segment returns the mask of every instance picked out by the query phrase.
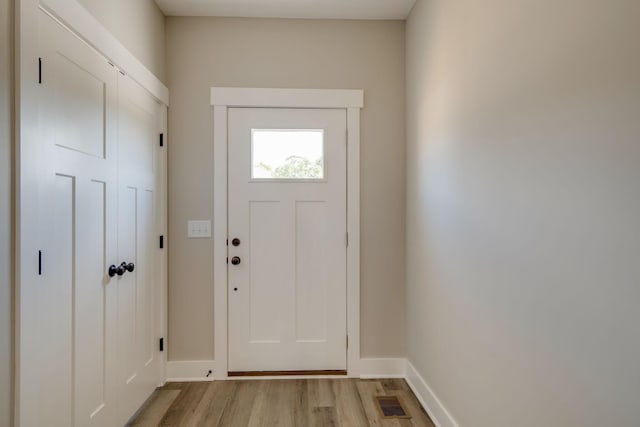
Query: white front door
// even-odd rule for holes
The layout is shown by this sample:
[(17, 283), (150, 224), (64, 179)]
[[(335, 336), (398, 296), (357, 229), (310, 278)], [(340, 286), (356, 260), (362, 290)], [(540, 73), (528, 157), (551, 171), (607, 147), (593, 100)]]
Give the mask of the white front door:
[(229, 372), (257, 372), (336, 370), (346, 370), (346, 109), (298, 109), (230, 108), (228, 115), (228, 212)]

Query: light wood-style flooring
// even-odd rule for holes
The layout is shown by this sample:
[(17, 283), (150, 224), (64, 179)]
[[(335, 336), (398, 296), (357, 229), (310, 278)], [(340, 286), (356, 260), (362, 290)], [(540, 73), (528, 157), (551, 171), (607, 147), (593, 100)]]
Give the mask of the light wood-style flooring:
[[(184, 383), (170, 383), (156, 390), (129, 425), (134, 426), (266, 426), (290, 426), (303, 427), (326, 426), (380, 426), (391, 427), (418, 426), (435, 427), (404, 380), (400, 379), (376, 380), (336, 379), (293, 380), (244, 380)], [(413, 417), (409, 419), (383, 419), (374, 401), (375, 396), (398, 395), (406, 410)]]

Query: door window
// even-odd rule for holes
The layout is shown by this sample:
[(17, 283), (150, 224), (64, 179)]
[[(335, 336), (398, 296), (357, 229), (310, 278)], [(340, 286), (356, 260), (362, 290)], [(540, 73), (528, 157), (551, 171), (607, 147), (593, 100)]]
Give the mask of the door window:
[(251, 155), (252, 166), (251, 180), (325, 180), (325, 154), (324, 129), (251, 129)]

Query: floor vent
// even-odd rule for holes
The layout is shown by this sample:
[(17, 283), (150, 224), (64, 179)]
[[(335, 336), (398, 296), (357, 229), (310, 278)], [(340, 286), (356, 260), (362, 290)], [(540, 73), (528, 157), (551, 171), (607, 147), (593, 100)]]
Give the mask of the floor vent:
[(382, 418), (388, 419), (391, 418), (400, 418), (405, 419), (412, 418), (409, 414), (405, 409), (402, 404), (400, 400), (397, 396), (376, 396), (375, 399), (378, 408), (381, 414)]

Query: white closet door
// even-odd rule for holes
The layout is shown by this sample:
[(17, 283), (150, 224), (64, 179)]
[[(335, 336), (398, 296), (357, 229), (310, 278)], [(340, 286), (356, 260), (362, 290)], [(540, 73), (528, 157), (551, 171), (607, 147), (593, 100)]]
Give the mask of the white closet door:
[(41, 375), (36, 382), (27, 377), (20, 379), (21, 408), (32, 408), (20, 414), (23, 426), (113, 426), (116, 421), (115, 385), (116, 361), (116, 281), (107, 275), (109, 265), (116, 262), (117, 222), (117, 158), (116, 133), (117, 71), (90, 48), (42, 12), (40, 19), (40, 44), (42, 64), (42, 81), (38, 88), (40, 94), (38, 131), (44, 160), (38, 184), (41, 190), (40, 209), (40, 223), (32, 228), (42, 252), (41, 274), (35, 283), (22, 282), (21, 295), (28, 300), (21, 301), (23, 323), (22, 334), (28, 337), (27, 342), (39, 342), (37, 347), (21, 347), (21, 371), (34, 370)]
[[(20, 196), (26, 195), (20, 208), (38, 212), (36, 222), (21, 225), (20, 246), (38, 249), (21, 255), (19, 300), (18, 413), (20, 426), (123, 426), (159, 383), (161, 378), (158, 338), (160, 288), (158, 234), (156, 218), (160, 218), (156, 185), (158, 180), (158, 134), (164, 120), (163, 109), (150, 95), (111, 65), (103, 57), (48, 15), (42, 11), (37, 29), (42, 74), (40, 83), (35, 82), (37, 113), (27, 109), (33, 125), (20, 128), (37, 146), (37, 158), (21, 158), (21, 164), (27, 163), (36, 173), (21, 177)], [(133, 271), (111, 277), (108, 267), (134, 263)], [(32, 276), (21, 273), (36, 271)]]
[(126, 76), (118, 78), (119, 92), (119, 184), (118, 251), (120, 262), (134, 263), (135, 271), (126, 273), (118, 283), (118, 333), (120, 364), (118, 381), (119, 409), (119, 420), (121, 424), (125, 423), (153, 391), (160, 381), (160, 358), (156, 328), (157, 320), (157, 299), (160, 288), (157, 264), (159, 247), (155, 224), (157, 195), (155, 177), (158, 167), (159, 134), (161, 127), (161, 106), (145, 91)]

